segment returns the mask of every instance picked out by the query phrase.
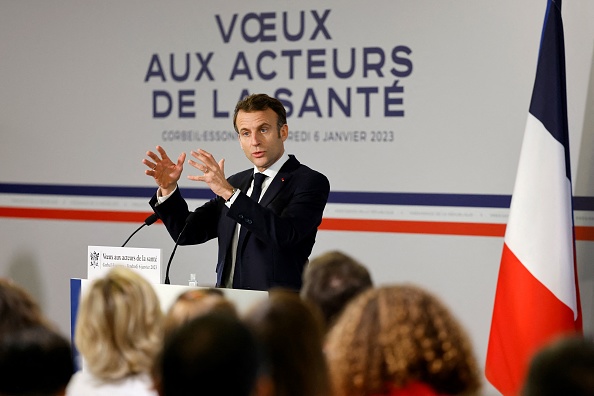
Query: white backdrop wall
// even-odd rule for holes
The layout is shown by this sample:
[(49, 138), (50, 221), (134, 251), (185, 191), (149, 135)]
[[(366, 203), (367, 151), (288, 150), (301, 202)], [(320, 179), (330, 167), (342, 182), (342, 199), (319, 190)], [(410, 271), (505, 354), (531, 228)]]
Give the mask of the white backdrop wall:
[[(87, 245), (120, 245), (150, 211), (147, 201), (155, 188), (140, 162), (146, 151), (162, 144), (172, 156), (201, 147), (224, 159), (229, 174), (250, 166), (238, 148), (229, 114), (244, 92), (265, 92), (278, 96), (288, 105), (290, 135), (286, 150), (330, 178), (332, 192), (313, 256), (331, 249), (343, 250), (368, 265), (377, 284), (407, 281), (423, 284), (443, 298), (469, 330), (480, 361), (484, 363), (504, 228), (529, 104), (546, 0), (375, 1), (372, 5), (348, 0), (331, 5), (317, 2), (93, 1), (0, 1), (0, 219), (2, 242), (0, 273), (26, 286), (65, 332), (69, 331), (69, 278), (86, 276)], [(574, 192), (580, 199), (575, 221), (582, 231), (577, 249), (586, 332), (593, 332), (594, 270), (590, 266), (594, 220), (594, 157), (593, 78), (594, 2), (575, 0), (564, 4), (569, 115)], [(204, 284), (214, 283), (215, 241), (202, 246), (180, 247), (173, 262), (172, 283), (185, 284), (191, 272)], [(161, 248), (165, 263), (174, 245), (161, 223), (137, 233), (130, 246)], [(195, 206), (211, 195), (203, 186), (182, 179), (181, 188)]]

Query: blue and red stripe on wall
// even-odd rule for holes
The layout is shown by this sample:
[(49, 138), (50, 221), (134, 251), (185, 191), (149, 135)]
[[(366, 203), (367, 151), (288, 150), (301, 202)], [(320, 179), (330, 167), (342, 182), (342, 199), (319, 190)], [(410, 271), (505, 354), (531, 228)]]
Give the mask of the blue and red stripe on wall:
[[(505, 222), (482, 222), (446, 221), (399, 219), (337, 217), (325, 215), (319, 230), (447, 235), (503, 237), (505, 232)], [(399, 206), (407, 206), (433, 208), (468, 208), (490, 210), (495, 209), (508, 210), (512, 197), (508, 195), (420, 193), (366, 192), (331, 191), (327, 205), (347, 205), (352, 208), (358, 205)], [(43, 207), (0, 205), (0, 217), (25, 219), (124, 222), (142, 223), (149, 212), (133, 210), (114, 210), (61, 207)], [(155, 187), (137, 187), (43, 184), (0, 183), (0, 195), (87, 197), (148, 199), (155, 191)], [(574, 211), (587, 212), (594, 212), (594, 197), (573, 197)], [(206, 200), (212, 198), (213, 194), (210, 190), (198, 188), (184, 188), (183, 193), (187, 199)], [(575, 226), (576, 240), (594, 241), (594, 226), (588, 224)]]

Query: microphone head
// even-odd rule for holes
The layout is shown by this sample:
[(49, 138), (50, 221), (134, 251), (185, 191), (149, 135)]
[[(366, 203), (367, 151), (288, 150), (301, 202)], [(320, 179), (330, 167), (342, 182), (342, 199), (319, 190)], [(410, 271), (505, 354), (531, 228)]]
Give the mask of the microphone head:
[(154, 213), (150, 215), (150, 216), (145, 219), (144, 223), (148, 226), (149, 226), (154, 223), (159, 219), (158, 215), (155, 213)]

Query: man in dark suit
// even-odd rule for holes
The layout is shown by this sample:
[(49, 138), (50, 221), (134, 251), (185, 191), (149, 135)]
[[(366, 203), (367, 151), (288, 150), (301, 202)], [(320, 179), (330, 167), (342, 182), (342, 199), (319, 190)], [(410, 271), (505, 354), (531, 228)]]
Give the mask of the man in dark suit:
[(217, 162), (211, 154), (201, 149), (190, 152), (193, 159), (187, 162), (204, 174), (196, 176), (188, 176), (189, 179), (206, 183), (217, 196), (191, 213), (177, 186), (186, 156), (183, 152), (174, 164), (161, 146), (157, 146), (157, 153), (149, 152), (143, 162), (149, 169), (144, 172), (154, 178), (159, 188), (150, 203), (167, 228), (170, 234), (180, 245), (199, 244), (218, 237), (217, 286), (259, 290), (266, 290), (277, 286), (299, 290), (302, 282), (302, 273), (313, 247), (329, 192), (329, 182), (324, 175), (302, 164), (293, 156), (285, 153), (284, 142), (289, 135), (285, 109), (280, 101), (264, 94), (254, 94), (238, 102), (234, 115), (234, 126), (244, 153), (254, 167), (226, 178), (224, 171), (224, 159)]

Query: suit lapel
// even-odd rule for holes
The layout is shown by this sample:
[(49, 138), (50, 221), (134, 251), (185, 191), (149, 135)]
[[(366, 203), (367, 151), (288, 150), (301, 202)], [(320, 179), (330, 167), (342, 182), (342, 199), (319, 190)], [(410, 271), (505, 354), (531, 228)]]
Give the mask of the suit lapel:
[(238, 188), (242, 190), (244, 193), (248, 193), (247, 192), (250, 187), (253, 176), (253, 172), (250, 168), (249, 170), (244, 171), (244, 174), (239, 182), (239, 184)]
[(292, 173), (300, 164), (298, 160), (291, 154), (286, 162), (281, 168), (268, 187), (265, 193), (262, 197), (260, 201), (260, 205), (266, 207), (276, 196), (282, 189), (285, 184), (292, 178)]

